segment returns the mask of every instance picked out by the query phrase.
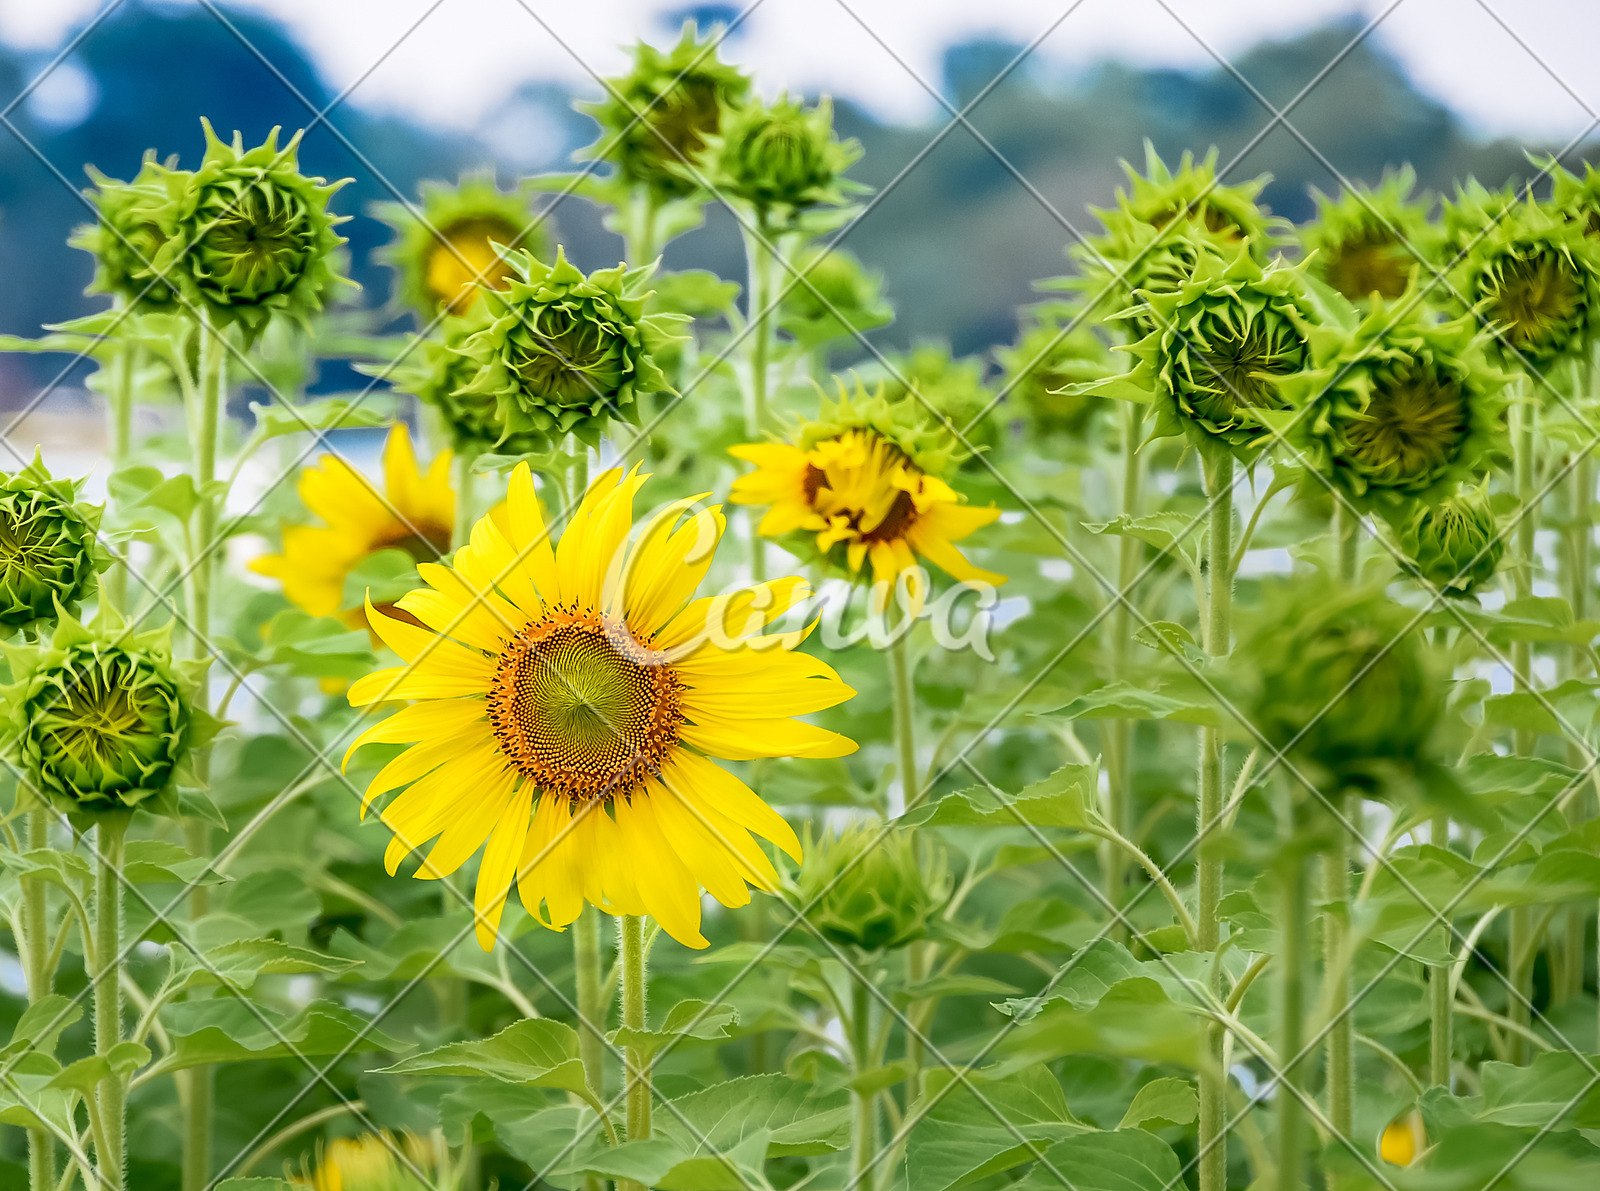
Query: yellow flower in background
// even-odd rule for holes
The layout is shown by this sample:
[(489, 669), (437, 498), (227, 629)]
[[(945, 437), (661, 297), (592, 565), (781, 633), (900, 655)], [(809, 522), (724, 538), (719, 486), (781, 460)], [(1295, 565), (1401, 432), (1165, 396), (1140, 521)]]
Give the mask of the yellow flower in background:
[(973, 565), (954, 544), (999, 518), (999, 508), (973, 508), (934, 471), (954, 457), (948, 447), (920, 450), (897, 433), (893, 421), (911, 407), (902, 401), (897, 412), (881, 395), (861, 404), (842, 396), (838, 405), (824, 405), (822, 422), (804, 425), (795, 443), (748, 443), (731, 449), (732, 455), (755, 465), (756, 470), (733, 481), (730, 502), (769, 507), (758, 528), (761, 535), (776, 538), (800, 534), (814, 543), (816, 553), (856, 576), (870, 563), (880, 607), (899, 575), (906, 575), (914, 613), (927, 597), (918, 558), (932, 562), (958, 581), (1000, 585), (1006, 578)]
[(291, 1183), (318, 1191), (431, 1191), (438, 1161), (435, 1147), (427, 1140), (408, 1133), (399, 1138), (385, 1132), (333, 1140), (320, 1147), (315, 1167), (289, 1178)]
[(1426, 1147), (1426, 1136), (1420, 1112), (1414, 1110), (1393, 1120), (1384, 1130), (1380, 1138), (1378, 1147), (1380, 1157), (1389, 1164), (1404, 1167), (1412, 1164)]
[(512, 474), (507, 503), (477, 523), (450, 565), (421, 564), (426, 587), (401, 597), (396, 608), (426, 628), (368, 611), (376, 631), (407, 663), (356, 681), (348, 696), (356, 707), (401, 698), (417, 702), (361, 734), (345, 757), (366, 743), (413, 744), (375, 775), (364, 802), (405, 787), (379, 814), (394, 835), (384, 860), (391, 875), (407, 855), (438, 836), (416, 875), (428, 879), (450, 875), (485, 845), (475, 895), (478, 943), (491, 949), (512, 882), (530, 914), (554, 930), (572, 923), (586, 900), (611, 913), (652, 915), (679, 942), (702, 948), (700, 888), (731, 908), (749, 902), (749, 886), (772, 891), (779, 876), (751, 833), (769, 839), (798, 860), (801, 847), (791, 827), (743, 782), (711, 758), (838, 757), (855, 751), (853, 740), (793, 718), (834, 706), (855, 694), (824, 662), (793, 650), (805, 634), (760, 635), (763, 628), (806, 595), (804, 580), (787, 577), (716, 597), (694, 598), (725, 526), (720, 507), (693, 509), (698, 497), (674, 502), (645, 524), (630, 546), (634, 498), (647, 477), (610, 470), (596, 481), (553, 546), (525, 463)]
[(418, 466), (407, 426), (399, 422), (390, 428), (383, 452), (383, 485), (381, 489), (339, 457), (329, 454), (302, 472), (297, 491), (308, 510), (325, 524), (284, 526), (283, 552), (254, 559), (249, 567), (257, 573), (279, 579), (287, 599), (316, 617), (340, 614), (355, 627), (365, 624), (361, 609), (343, 607), (345, 578), (364, 560), (382, 549), (400, 549), (419, 562), (431, 562), (450, 549), (456, 498), (450, 482), (451, 450), (440, 451), (425, 472)]

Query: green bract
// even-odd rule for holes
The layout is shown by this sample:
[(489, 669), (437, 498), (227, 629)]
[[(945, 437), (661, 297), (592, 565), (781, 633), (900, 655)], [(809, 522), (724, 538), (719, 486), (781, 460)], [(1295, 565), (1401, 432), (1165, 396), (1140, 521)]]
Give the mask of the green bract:
[(548, 238), (539, 219), (530, 212), (529, 193), (525, 188), (509, 193), (499, 190), (490, 174), (464, 175), (456, 186), (426, 181), (420, 185), (421, 207), (395, 202), (373, 203), (368, 212), (394, 230), (396, 239), (381, 250), (377, 258), (397, 271), (397, 295), (427, 323), (445, 306), (450, 314), (463, 314), (476, 301), (478, 283), (497, 289), (510, 274), (510, 269), (493, 246), (522, 249), (537, 257), (547, 256)]
[(1583, 358), (1590, 351), (1600, 324), (1600, 246), (1586, 235), (1584, 226), (1530, 200), (1511, 205), (1500, 218), (1483, 226), (1481, 234), (1451, 276), (1456, 288), (1479, 316), (1497, 330), (1492, 350), (1508, 366), (1544, 372), (1560, 361)]
[(600, 123), (601, 137), (578, 156), (612, 161), (625, 184), (643, 186), (666, 198), (688, 196), (701, 188), (685, 167), (694, 163), (708, 141), (720, 131), (729, 111), (744, 105), (751, 88), (747, 75), (717, 59), (715, 33), (703, 43), (693, 22), (687, 22), (677, 45), (665, 53), (641, 41), (636, 47), (633, 69), (625, 76), (604, 80), (607, 96), (602, 102), (575, 105)]
[(1313, 465), (1357, 503), (1387, 502), (1435, 495), (1453, 483), (1480, 474), (1504, 439), (1504, 376), (1487, 364), (1482, 347), (1485, 337), (1469, 317), (1440, 322), (1417, 301), (1405, 298), (1392, 306), (1378, 299), (1365, 319), (1353, 330), (1328, 327), (1312, 331), (1313, 369), (1284, 383), (1281, 389), (1295, 408), (1289, 437)]
[(1600, 171), (1591, 163), (1584, 164), (1584, 175), (1581, 179), (1554, 160), (1540, 163), (1549, 172), (1553, 180), (1553, 191), (1549, 206), (1562, 218), (1579, 223), (1588, 237), (1600, 237)]
[(855, 430), (871, 430), (896, 447), (921, 473), (945, 479), (968, 454), (948, 428), (928, 408), (904, 391), (892, 398), (886, 385), (879, 383), (870, 390), (857, 378), (852, 392), (839, 380), (837, 399), (820, 398), (818, 417), (798, 422), (791, 437), (799, 449), (807, 452), (820, 443), (829, 442)]
[(68, 813), (130, 810), (140, 806), (175, 814), (177, 780), (192, 780), (185, 765), (191, 750), (207, 743), (221, 725), (194, 701), (207, 662), (173, 662), (169, 626), (137, 635), (103, 615), (104, 624), (88, 627), (64, 615), (50, 641), (7, 651), (15, 681), (5, 692), (5, 707), (29, 787), (58, 810)]
[(153, 273), (166, 278), (187, 301), (221, 324), (239, 324), (253, 337), (277, 314), (302, 323), (323, 307), (337, 283), (351, 284), (340, 272), (337, 251), (345, 241), (333, 229), (345, 219), (329, 214), (327, 201), (344, 183), (328, 184), (300, 173), (295, 160), (301, 133), (280, 149), (275, 128), (262, 145), (246, 151), (237, 132), (231, 145), (219, 139), (208, 122), (202, 121), (208, 146), (200, 168), (192, 174), (146, 165), (159, 172), (168, 197), (155, 213), (164, 240), (153, 262)]
[(1447, 595), (1466, 596), (1492, 578), (1503, 556), (1504, 542), (1486, 494), (1470, 490), (1432, 504), (1420, 504), (1400, 532), (1400, 547), (1425, 582)]
[(856, 946), (869, 951), (902, 947), (924, 936), (929, 917), (941, 907), (950, 892), (943, 854), (919, 858), (916, 836), (910, 830), (886, 827), (876, 819), (854, 824), (838, 835), (826, 835), (813, 843), (808, 836), (804, 846), (805, 860), (799, 876), (799, 900), (808, 910), (805, 918), (823, 937), (836, 944)]
[(1430, 740), (1442, 713), (1442, 681), (1411, 622), (1415, 614), (1387, 598), (1378, 587), (1345, 587), (1322, 575), (1265, 584), (1262, 607), (1242, 636), (1232, 663), (1245, 689), (1245, 718), (1272, 748), (1285, 750), (1293, 761), (1311, 763), (1342, 784), (1368, 785), (1379, 765), (1426, 763)]
[(851, 185), (843, 177), (844, 172), (862, 153), (857, 141), (840, 142), (833, 133), (831, 101), (824, 97), (809, 111), (783, 94), (769, 106), (756, 102), (730, 115), (720, 136), (709, 140), (706, 159), (710, 164), (711, 181), (721, 192), (754, 206), (762, 221), (819, 205), (842, 203)]
[[(1144, 294), (1154, 329), (1129, 347), (1139, 362), (1128, 373), (1069, 390), (1155, 403), (1158, 435), (1184, 435), (1204, 449), (1226, 449), (1247, 456), (1259, 451), (1273, 437), (1263, 413), (1288, 406), (1279, 385), (1309, 365), (1308, 337), (1317, 315), (1305, 297), (1301, 267), (1276, 263), (1263, 269), (1242, 245), (1228, 258), (1204, 255), (1192, 276), (1170, 294)], [(1143, 311), (1137, 308), (1118, 317), (1139, 319)]]
[(96, 540), (102, 508), (78, 503), (82, 481), (53, 480), (37, 452), (33, 461), (20, 471), (0, 478), (0, 631), (8, 633), (36, 628), (43, 622), (53, 621), (64, 610), (70, 614), (95, 590), (96, 576), (110, 561)]
[(1046, 304), (1027, 313), (1022, 333), (1015, 345), (996, 349), (995, 356), (1002, 369), (1000, 389), (1022, 406), (1035, 429), (1047, 433), (1078, 434), (1084, 429), (1103, 399), (1083, 392), (1081, 385), (1103, 378), (1118, 369), (1108, 349), (1086, 320), (1073, 327), (1075, 312)]
[(387, 378), (397, 392), (410, 394), (437, 410), (449, 429), (454, 451), (471, 456), (490, 451), (511, 455), (536, 453), (549, 445), (543, 435), (528, 432), (512, 433), (501, 416), (495, 397), (465, 390), (481, 367), (477, 360), (463, 349), (466, 341), (481, 325), (472, 318), (445, 318), (434, 335), (416, 340), (400, 363), (391, 366), (357, 366), (360, 371)]
[(1360, 186), (1344, 191), (1337, 200), (1315, 191), (1318, 218), (1301, 230), (1301, 240), (1310, 273), (1353, 302), (1364, 301), (1374, 294), (1389, 300), (1400, 296), (1423, 261), (1433, 259), (1436, 234), (1427, 216), (1432, 199), (1412, 199), (1416, 176), (1410, 166), (1388, 173), (1376, 189)]
[(513, 272), (503, 289), (485, 289), (479, 329), (465, 340), (464, 349), (478, 365), (474, 376), (458, 395), (493, 399), (505, 435), (524, 436), (542, 450), (570, 434), (593, 447), (612, 418), (637, 420), (636, 397), (669, 389), (653, 353), (676, 337), (673, 329), (683, 318), (668, 313), (645, 315), (650, 266), (630, 270), (623, 264), (585, 276), (559, 251), (554, 265), (546, 265), (524, 252), (509, 249), (505, 257)]
[(904, 403), (924, 409), (926, 416), (936, 421), (945, 418), (960, 441), (968, 463), (976, 461), (976, 452), (995, 449), (1000, 443), (1002, 425), (994, 402), (995, 394), (983, 381), (984, 364), (978, 357), (954, 358), (946, 344), (921, 344), (906, 355), (890, 358), (891, 372), (882, 389), (890, 403)]
[(1470, 178), (1463, 184), (1458, 184), (1453, 198), (1445, 199), (1441, 204), (1437, 248), (1439, 264), (1447, 268), (1454, 267), (1463, 255), (1471, 251), (1490, 228), (1519, 203), (1517, 190), (1510, 185), (1491, 192), (1474, 178)]
[(886, 324), (893, 319), (893, 309), (882, 295), (882, 275), (866, 270), (854, 255), (842, 249), (805, 248), (792, 261), (794, 273), (779, 269), (776, 281), (783, 295), (779, 324), (805, 346), (810, 347)]
[(97, 268), (88, 292), (112, 294), (126, 304), (146, 309), (171, 309), (175, 295), (167, 282), (151, 273), (151, 266), (166, 239), (156, 215), (168, 194), (164, 180), (189, 176), (173, 169), (173, 163), (158, 165), (152, 151), (146, 153), (140, 172), (130, 184), (89, 169), (96, 186), (85, 193), (96, 209), (97, 222), (77, 228), (68, 243), (93, 254)]

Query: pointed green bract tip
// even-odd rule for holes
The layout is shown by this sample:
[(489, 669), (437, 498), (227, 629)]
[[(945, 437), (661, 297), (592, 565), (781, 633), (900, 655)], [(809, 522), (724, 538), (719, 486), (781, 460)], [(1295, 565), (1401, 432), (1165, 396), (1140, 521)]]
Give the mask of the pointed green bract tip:
[(97, 538), (102, 509), (79, 502), (81, 481), (52, 479), (37, 452), (32, 464), (0, 480), (0, 630), (7, 632), (34, 631), (56, 620), (61, 610), (71, 613), (95, 591), (97, 575), (111, 562)]
[(925, 936), (929, 918), (942, 906), (950, 891), (947, 865), (941, 849), (929, 857), (919, 857), (915, 833), (904, 828), (887, 828), (875, 819), (852, 825), (840, 834), (827, 833), (813, 843), (808, 829), (803, 848), (805, 859), (799, 877), (799, 901), (812, 907), (806, 919), (824, 937), (837, 945), (852, 945), (868, 951), (901, 948)]

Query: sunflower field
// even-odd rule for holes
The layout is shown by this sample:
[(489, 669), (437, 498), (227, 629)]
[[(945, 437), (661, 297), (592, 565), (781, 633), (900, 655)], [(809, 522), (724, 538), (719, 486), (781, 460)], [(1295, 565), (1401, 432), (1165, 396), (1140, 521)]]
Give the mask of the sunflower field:
[[(160, 147), (93, 180), (73, 244), (93, 256), (103, 311), (0, 346), (91, 360), (106, 419), (110, 479), (90, 484), (23, 457), (0, 481), (1, 758), (0, 901), (8, 934), (0, 1018), (0, 1187), (96, 1191), (605, 1191), (1591, 1191), (1600, 1185), (1600, 858), (1595, 449), (1600, 439), (1600, 173), (1537, 158), (1514, 185), (1421, 195), (1408, 168), (1341, 189), (1302, 227), (1272, 216), (1214, 153), (1138, 164), (993, 359), (877, 348), (867, 334), (895, 318), (880, 277), (838, 243), (873, 205), (826, 100), (767, 99), (692, 26), (609, 81), (580, 170), (516, 182), (474, 174), (356, 213), (298, 163), (299, 136), (204, 133), (204, 160), (185, 170)], [(738, 279), (661, 267), (662, 249), (715, 206), (738, 221), (748, 268)], [(385, 222), (395, 298), (378, 305), (349, 283), (343, 223)], [(597, 203), (625, 259), (587, 272), (563, 248), (563, 201)], [(357, 392), (306, 395), (327, 361), (369, 378)]]

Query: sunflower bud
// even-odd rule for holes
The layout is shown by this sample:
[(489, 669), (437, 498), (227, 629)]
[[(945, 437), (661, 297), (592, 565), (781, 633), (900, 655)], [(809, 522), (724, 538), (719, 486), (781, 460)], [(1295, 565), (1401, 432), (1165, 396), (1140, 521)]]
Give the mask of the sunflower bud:
[(541, 224), (531, 212), (527, 191), (501, 192), (490, 175), (467, 175), (455, 186), (426, 182), (421, 185), (421, 209), (397, 202), (374, 203), (368, 212), (394, 230), (396, 239), (380, 251), (377, 258), (397, 271), (397, 295), (427, 323), (443, 308), (451, 315), (462, 315), (476, 302), (480, 285), (500, 289), (513, 273), (499, 249), (520, 248), (537, 258), (547, 254), (547, 238)]
[(1415, 1109), (1392, 1120), (1384, 1129), (1379, 1139), (1378, 1152), (1382, 1160), (1391, 1165), (1403, 1167), (1412, 1165), (1427, 1146), (1426, 1135), (1422, 1114)]
[(200, 168), (191, 174), (146, 166), (158, 170), (168, 195), (158, 212), (159, 229), (165, 238), (153, 262), (153, 274), (166, 277), (184, 298), (222, 324), (240, 324), (250, 336), (258, 335), (276, 314), (302, 323), (322, 308), (337, 283), (351, 284), (337, 269), (337, 250), (345, 241), (333, 229), (345, 219), (332, 216), (326, 209), (331, 196), (343, 183), (328, 184), (300, 173), (295, 160), (301, 133), (280, 149), (275, 128), (264, 144), (246, 151), (237, 132), (231, 144), (221, 141), (204, 120), (207, 149)]
[(1024, 409), (1033, 427), (1041, 433), (1079, 435), (1104, 400), (1082, 391), (1081, 386), (1120, 370), (1120, 363), (1113, 364), (1110, 351), (1086, 321), (1067, 329), (1076, 316), (1066, 310), (1033, 310), (1016, 345), (997, 349), (995, 355), (1001, 369), (1001, 388)]
[(1589, 238), (1600, 238), (1600, 171), (1586, 161), (1584, 177), (1580, 179), (1552, 158), (1539, 164), (1552, 175), (1553, 191), (1549, 206), (1561, 218), (1579, 224)]
[(96, 186), (85, 193), (95, 209), (97, 222), (77, 228), (68, 243), (95, 256), (96, 271), (88, 292), (110, 294), (127, 304), (143, 309), (169, 309), (175, 301), (172, 288), (150, 269), (166, 238), (159, 224), (159, 211), (167, 197), (164, 179), (189, 177), (174, 170), (172, 164), (158, 165), (149, 151), (139, 173), (131, 183), (115, 180), (89, 167)]
[(713, 179), (723, 191), (752, 205), (764, 218), (777, 211), (797, 212), (810, 207), (843, 203), (848, 184), (842, 174), (862, 154), (858, 141), (840, 142), (833, 133), (831, 102), (825, 98), (808, 110), (783, 95), (769, 106), (756, 102), (729, 117), (725, 130), (710, 150)]
[(948, 426), (965, 454), (963, 466), (975, 466), (979, 452), (996, 448), (1001, 442), (1001, 420), (993, 406), (994, 394), (983, 381), (983, 361), (974, 357), (955, 359), (945, 344), (922, 344), (907, 355), (890, 361), (896, 374), (884, 383), (884, 395), (893, 403), (904, 403), (921, 408), (934, 423)]
[(398, 1136), (384, 1132), (333, 1140), (320, 1147), (316, 1163), (291, 1176), (290, 1183), (320, 1191), (447, 1191), (457, 1185), (453, 1179), (443, 1183), (436, 1181), (443, 1176), (436, 1144), (409, 1133)]
[(109, 562), (96, 537), (102, 509), (77, 502), (82, 481), (53, 480), (37, 453), (32, 463), (18, 472), (0, 479), (0, 629), (8, 633), (32, 629), (64, 612), (71, 614), (93, 592), (97, 575)]
[(781, 325), (807, 347), (884, 325), (893, 318), (893, 310), (882, 295), (882, 275), (867, 271), (856, 257), (840, 248), (807, 248), (792, 261), (796, 276), (780, 274), (779, 283), (785, 290), (781, 315)]
[(1413, 614), (1372, 587), (1343, 587), (1321, 577), (1288, 580), (1266, 587), (1261, 611), (1242, 637), (1233, 664), (1247, 691), (1244, 697), (1248, 721), (1270, 746), (1318, 766), (1339, 780), (1357, 785), (1368, 784), (1373, 763), (1411, 764), (1424, 760), (1442, 709), (1441, 682), (1411, 625)]
[(720, 131), (729, 112), (742, 106), (750, 93), (750, 80), (741, 71), (718, 60), (714, 37), (701, 42), (694, 22), (685, 22), (679, 43), (666, 53), (642, 42), (636, 46), (633, 70), (627, 75), (605, 80), (606, 100), (576, 106), (600, 123), (601, 137), (578, 156), (614, 161), (620, 180), (629, 186), (645, 186), (662, 198), (686, 197), (700, 189), (689, 168)]
[(186, 777), (189, 751), (210, 741), (219, 724), (194, 702), (204, 663), (175, 663), (171, 656), (170, 627), (134, 635), (118, 624), (91, 628), (64, 616), (50, 642), (8, 651), (16, 681), (7, 689), (5, 705), (29, 785), (60, 812), (91, 813), (148, 807), (165, 813), (176, 809), (170, 796), (179, 777)]
[(1497, 329), (1491, 347), (1505, 367), (1545, 372), (1560, 361), (1586, 357), (1600, 328), (1600, 244), (1585, 235), (1585, 226), (1530, 200), (1508, 206), (1499, 218), (1480, 227), (1478, 237), (1452, 276), (1457, 290), (1473, 303), (1474, 311)]
[(681, 315), (643, 313), (649, 293), (642, 288), (650, 274), (650, 268), (630, 269), (623, 265), (584, 276), (559, 250), (555, 264), (547, 265), (515, 249), (505, 256), (513, 271), (503, 290), (485, 289), (481, 328), (465, 340), (464, 349), (479, 367), (459, 396), (492, 399), (505, 435), (525, 436), (543, 451), (570, 433), (593, 447), (612, 418), (637, 420), (636, 397), (670, 387), (653, 355), (674, 338)]
[[(1184, 435), (1205, 450), (1227, 450), (1248, 458), (1272, 441), (1268, 413), (1288, 407), (1281, 383), (1304, 370), (1310, 361), (1309, 334), (1317, 316), (1305, 297), (1301, 267), (1275, 264), (1263, 269), (1242, 245), (1228, 258), (1212, 255), (1202, 257), (1193, 275), (1170, 294), (1144, 294), (1154, 328), (1130, 348), (1139, 362), (1128, 373), (1067, 390), (1153, 402), (1157, 413), (1157, 434)], [(1130, 310), (1120, 317), (1141, 319), (1140, 310)]]
[(853, 825), (839, 835), (825, 835), (813, 845), (808, 836), (803, 849), (806, 858), (799, 877), (800, 904), (811, 907), (806, 919), (824, 938), (838, 945), (853, 945), (869, 951), (902, 947), (923, 937), (930, 917), (942, 906), (949, 893), (948, 871), (942, 851), (920, 856), (916, 835), (907, 829), (888, 828), (875, 819)]
[(1422, 261), (1430, 258), (1435, 234), (1427, 217), (1431, 199), (1414, 200), (1415, 173), (1410, 166), (1386, 175), (1376, 190), (1358, 186), (1334, 199), (1315, 191), (1319, 216), (1300, 231), (1310, 273), (1353, 302), (1363, 302), (1374, 294), (1389, 301), (1402, 295)]
[(1486, 494), (1469, 490), (1434, 504), (1419, 504), (1402, 530), (1399, 545), (1425, 582), (1447, 595), (1467, 596), (1493, 577), (1504, 553), (1504, 543)]
[(1283, 393), (1299, 409), (1290, 434), (1312, 464), (1358, 504), (1395, 503), (1415, 497), (1432, 496), (1458, 480), (1471, 479), (1483, 470), (1504, 437), (1504, 376), (1489, 366), (1482, 351), (1482, 338), (1470, 316), (1441, 323), (1417, 301), (1402, 301), (1396, 309), (1377, 299), (1367, 317), (1352, 332), (1327, 327), (1312, 332), (1313, 369), (1282, 384)]

